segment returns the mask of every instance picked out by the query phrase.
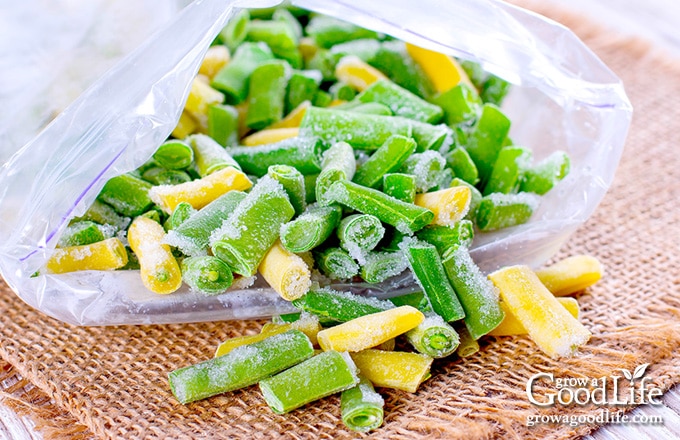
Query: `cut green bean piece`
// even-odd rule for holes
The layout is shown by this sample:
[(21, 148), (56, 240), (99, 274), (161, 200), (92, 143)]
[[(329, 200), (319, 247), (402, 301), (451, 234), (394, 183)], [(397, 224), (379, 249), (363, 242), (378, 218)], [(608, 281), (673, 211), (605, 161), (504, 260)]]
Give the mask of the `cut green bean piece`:
[(150, 183), (128, 174), (125, 174), (109, 179), (102, 189), (98, 197), (102, 201), (113, 207), (116, 212), (127, 217), (133, 217), (138, 216), (152, 207), (153, 201), (149, 198), (148, 193), (152, 186)]
[(364, 316), (394, 308), (392, 303), (374, 298), (357, 295), (347, 292), (338, 291), (328, 288), (311, 290), (300, 298), (292, 301), (293, 305), (302, 310), (323, 318), (329, 318), (338, 322), (346, 322)]
[(313, 205), (308, 208), (304, 213), (292, 221), (282, 226), (281, 231), (281, 240), (283, 247), (291, 252), (298, 253), (305, 252), (315, 248), (325, 242), (335, 229), (339, 223), (342, 215), (342, 209), (336, 205), (325, 206)]
[(236, 145), (238, 142), (238, 111), (233, 106), (216, 104), (209, 107), (208, 112), (208, 135), (223, 147)]
[(359, 383), (358, 372), (354, 363), (348, 353), (339, 353), (335, 351), (325, 351), (279, 374), (260, 381), (259, 385), (265, 400), (272, 410), (278, 414), (284, 414), (313, 401), (353, 387)]
[(195, 134), (187, 138), (194, 151), (194, 155), (196, 164), (196, 168), (200, 176), (203, 177), (230, 166), (235, 168), (241, 170), (239, 163), (218, 143), (210, 137), (202, 134)]
[(288, 195), (290, 201), (295, 210), (296, 215), (300, 214), (305, 210), (306, 204), (306, 194), (304, 177), (296, 168), (286, 165), (274, 165), (269, 167), (268, 174), (270, 176), (276, 180), (281, 184)]
[(414, 140), (403, 136), (395, 135), (388, 138), (383, 145), (370, 156), (368, 160), (361, 165), (355, 174), (353, 180), (356, 183), (367, 187), (378, 188), (385, 174), (395, 172), (400, 168), (416, 149), (416, 144)]
[(90, 244), (102, 241), (113, 236), (115, 232), (115, 227), (108, 226), (109, 230), (106, 234), (102, 225), (99, 225), (91, 221), (79, 221), (70, 224), (61, 235), (59, 239), (59, 246), (62, 247), (78, 246)]
[(406, 333), (406, 337), (411, 344), (418, 352), (434, 358), (442, 358), (447, 356), (454, 352), (458, 346), (459, 342), (459, 336), (453, 327), (444, 321), (442, 317), (436, 314), (428, 314), (423, 321), (415, 328)]
[(305, 197), (307, 204), (310, 204), (316, 202), (316, 182), (318, 178), (319, 174), (307, 174), (309, 175), (304, 175), (306, 196)]
[(214, 255), (226, 262), (233, 272), (245, 276), (252, 276), (267, 252), (279, 237), (279, 231), (282, 225), (290, 220), (294, 215), (294, 209), (290, 202), (286, 193), (280, 183), (268, 176), (263, 176), (254, 186), (243, 201), (238, 205), (219, 229), (212, 233), (211, 246)]
[(434, 218), (433, 212), (425, 208), (401, 201), (376, 190), (358, 185), (349, 181), (338, 181), (331, 186), (326, 194), (329, 199), (342, 204), (362, 213), (373, 215), (385, 223), (394, 226), (402, 233), (414, 232), (431, 223)]
[(509, 132), (511, 123), (507, 117), (499, 108), (492, 104), (484, 104), (481, 115), (471, 134), (468, 138), (465, 147), (478, 169), (480, 180), (484, 183), (488, 180), (497, 157)]
[(568, 155), (562, 151), (556, 151), (544, 160), (526, 171), (523, 176), (520, 187), (520, 191), (534, 193), (540, 195), (547, 193), (556, 183), (560, 181), (569, 173), (570, 167), (570, 160)]
[(487, 196), (483, 197), (478, 209), (476, 223), (478, 227), (481, 231), (491, 231), (526, 223), (529, 219), (538, 205), (539, 201), (538, 197), (533, 194), (521, 192), (517, 194), (507, 194), (493, 193)]
[(323, 154), (322, 165), (322, 170), (316, 182), (316, 200), (323, 205), (331, 203), (326, 199), (325, 194), (330, 186), (334, 183), (341, 180), (351, 180), (354, 176), (356, 169), (356, 160), (354, 155), (354, 151), (350, 145), (344, 142), (337, 142)]
[(370, 252), (365, 256), (365, 262), (361, 267), (360, 274), (363, 280), (369, 283), (379, 283), (399, 274), (403, 272), (408, 266), (408, 262), (401, 251), (392, 252), (382, 251)]
[(297, 330), (289, 331), (269, 337), (261, 341), (235, 348), (227, 354), (193, 365), (175, 370), (168, 375), (171, 390), (179, 402), (184, 404), (251, 385), (310, 358), (314, 352), (313, 347), (308, 337), (303, 333)]
[(186, 220), (179, 226), (169, 231), (166, 237), (166, 242), (170, 245), (176, 247), (181, 250), (184, 254), (192, 256), (198, 256), (207, 254), (210, 237), (213, 231), (221, 226), (231, 212), (235, 210), (239, 203), (246, 197), (245, 193), (238, 191), (230, 191), (219, 197)]
[(443, 118), (443, 111), (438, 105), (431, 104), (414, 94), (391, 81), (386, 79), (382, 79), (373, 83), (356, 97), (356, 100), (366, 103), (380, 103), (386, 105), (391, 110), (394, 115), (404, 117), (421, 122), (432, 123), (437, 123)]
[(424, 299), (427, 303), (427, 299), (422, 291), (415, 292), (403, 295), (392, 297), (388, 299), (391, 302), (397, 307), (405, 305), (409, 305), (415, 308), (420, 309), (420, 304)]
[(456, 177), (472, 185), (476, 185), (479, 181), (479, 174), (476, 165), (466, 150), (461, 147), (456, 147), (446, 155), (447, 165), (453, 170), (455, 177)]
[(333, 99), (331, 94), (320, 89), (315, 95), (312, 101), (312, 105), (315, 107), (328, 107), (331, 103)]
[(181, 170), (190, 166), (194, 158), (193, 149), (183, 141), (175, 140), (169, 140), (160, 145), (154, 154), (153, 157), (157, 164), (164, 168), (174, 170)]
[(330, 53), (334, 55), (337, 63), (343, 56), (351, 55), (355, 56), (365, 62), (370, 62), (379, 51), (381, 43), (374, 39), (363, 38), (333, 45), (330, 49)]
[(347, 111), (328, 109), (323, 109), (312, 107), (307, 110), (300, 126), (301, 132), (307, 135), (320, 137), (328, 146), (341, 141), (346, 142), (356, 148), (371, 150), (378, 149), (388, 138), (394, 134), (410, 137), (412, 132), (411, 125), (412, 121), (402, 118), (364, 114)]
[(306, 31), (315, 41), (319, 47), (327, 49), (339, 43), (344, 43), (353, 40), (370, 38), (375, 39), (379, 35), (375, 32), (335, 18), (327, 16), (317, 15), (312, 18), (306, 27)]
[(293, 322), (298, 321), (301, 317), (301, 313), (297, 312), (299, 313), (293, 313), (278, 315), (273, 316), (272, 318), (272, 322), (276, 324), (284, 324)]
[(417, 151), (421, 152), (429, 150), (436, 150), (443, 153), (447, 151), (453, 143), (453, 137), (452, 130), (447, 126), (443, 124), (433, 125), (422, 122), (412, 121), (410, 123), (412, 127), (412, 136), (415, 140), (418, 146)]
[(440, 94), (433, 98), (433, 102), (443, 109), (445, 117), (445, 123), (451, 126), (476, 120), (482, 109), (482, 102), (476, 90), (466, 84), (462, 83)]
[(426, 152), (412, 154), (404, 163), (401, 169), (403, 173), (412, 174), (415, 178), (416, 188), (417, 192), (427, 192), (438, 184), (438, 175), (444, 168), (446, 164), (445, 158), (438, 151), (424, 151)]
[(478, 352), (480, 348), (478, 341), (471, 336), (465, 325), (456, 327), (458, 332), (460, 341), (459, 345), (455, 353), (461, 358), (468, 357)]
[(216, 257), (210, 256), (200, 256), (198, 257), (188, 257), (183, 260), (181, 266), (182, 277), (183, 281), (193, 289), (207, 295), (216, 295), (224, 292), (233, 284), (233, 274), (225, 262)]
[(368, 432), (381, 426), (383, 422), (384, 410), (384, 400), (379, 393), (376, 392), (371, 382), (364, 377), (359, 375), (360, 382), (354, 387), (342, 392), (341, 397), (341, 416), (344, 424), (350, 429), (357, 432)]
[(356, 113), (369, 114), (373, 115), (386, 116), (392, 116), (393, 114), (392, 110), (384, 104), (376, 103), (365, 103), (361, 104), (344, 107), (342, 109)]
[(511, 87), (510, 83), (494, 75), (489, 75), (488, 77), (481, 87), (480, 96), (483, 101), (500, 106), (508, 93)]
[(416, 191), (416, 180), (414, 175), (402, 173), (391, 173), (383, 175), (382, 189), (384, 193), (390, 196), (398, 199), (404, 202), (413, 203), (415, 199)]
[(214, 77), (211, 82), (211, 86), (225, 94), (226, 103), (231, 104), (238, 104), (244, 101), (248, 94), (248, 89), (249, 79), (254, 70), (261, 64), (274, 58), (270, 48), (265, 43), (243, 43), (236, 50), (231, 59)]
[(507, 194), (516, 192), (520, 185), (520, 178), (529, 166), (532, 156), (531, 151), (526, 148), (519, 146), (506, 146), (501, 149), (498, 155), (489, 178), (484, 188), (483, 195), (488, 195), (492, 193), (500, 193)]
[(279, 50), (284, 51), (294, 49), (298, 46), (298, 38), (296, 30), (288, 21), (282, 20), (258, 20), (251, 20), (248, 25), (246, 39), (253, 42), (264, 42), (270, 47), (275, 55)]
[(467, 248), (463, 246), (456, 246), (448, 250), (444, 257), (443, 264), (448, 278), (456, 292), (465, 312), (464, 320), (467, 328), (474, 339), (478, 339), (498, 326), (504, 318), (504, 314), (499, 304), (499, 295), (498, 291), (491, 281), (485, 276), (471, 258)]
[(290, 66), (286, 61), (280, 60), (272, 60), (260, 64), (252, 73), (249, 83), (248, 108), (246, 119), (246, 125), (251, 128), (258, 130), (262, 129), (280, 120), (284, 116), (284, 111), (286, 92), (286, 87), (291, 74), (291, 70)]
[(287, 23), (290, 27), (297, 42), (303, 35), (303, 30), (301, 25), (297, 18), (287, 9), (283, 8), (277, 8), (274, 12), (272, 16), (272, 20), (279, 21)]
[(471, 192), (471, 196), (469, 208), (468, 212), (464, 218), (468, 220), (475, 222), (479, 206), (482, 200), (482, 195), (477, 188), (466, 181), (456, 177), (452, 180), (450, 185), (451, 187), (458, 186), (465, 186), (469, 188)]
[(267, 172), (270, 165), (288, 165), (294, 167), (304, 175), (317, 174), (322, 170), (318, 154), (320, 143), (318, 138), (300, 137), (294, 137), (270, 144), (251, 147), (237, 147), (229, 149), (230, 154), (240, 165), (243, 172), (258, 177), (263, 177)]
[(317, 70), (308, 70), (304, 71), (297, 71), (293, 72), (288, 82), (285, 100), (286, 115), (305, 101), (313, 101), (318, 91), (322, 78), (321, 72)]
[(154, 167), (146, 170), (142, 175), (142, 179), (154, 185), (175, 185), (191, 181), (192, 179), (190, 175), (186, 171), (176, 170), (169, 170), (158, 167)]
[(147, 211), (140, 215), (140, 217), (143, 217), (148, 218), (160, 224), (162, 223), (163, 217), (163, 213), (156, 209), (151, 209)]
[(459, 63), (468, 76), (472, 83), (476, 89), (481, 89), (484, 81), (488, 75), (479, 63), (473, 61), (467, 60), (459, 60)]
[(172, 230), (177, 228), (187, 220), (193, 215), (198, 212), (192, 205), (186, 202), (180, 202), (175, 208), (168, 218), (164, 225), (166, 230)]
[(353, 214), (342, 219), (337, 229), (337, 233), (341, 246), (353, 255), (358, 251), (369, 251), (376, 247), (384, 235), (385, 230), (379, 218), (369, 214)]
[(244, 40), (247, 34), (250, 17), (248, 9), (239, 9), (229, 21), (225, 27), (219, 32), (219, 37), (224, 44), (232, 53)]
[(99, 200), (95, 200), (83, 215), (74, 219), (69, 223), (72, 224), (81, 221), (92, 221), (101, 225), (110, 225), (116, 228), (116, 230), (125, 230), (130, 222), (130, 218), (121, 216), (109, 205)]
[(418, 283), (423, 290), (433, 310), (447, 322), (451, 322), (464, 318), (465, 314), (453, 288), (448, 280), (439, 254), (434, 246), (428, 243), (413, 239), (404, 243), (404, 249), (412, 271)]
[(313, 56), (306, 62), (305, 67), (307, 69), (319, 70), (322, 73), (323, 81), (335, 81), (335, 67), (341, 57), (332, 53), (326, 49), (319, 48)]
[(356, 97), (356, 91), (349, 84), (342, 82), (336, 82), (330, 87), (329, 91), (335, 100), (339, 100), (350, 101)]
[(378, 50), (372, 58), (364, 60), (371, 65), (386, 74), (393, 82), (415, 94), (426, 99), (432, 96), (434, 88), (422, 70), (413, 60), (408, 53), (403, 41), (395, 40), (382, 42)]
[(323, 273), (328, 277), (335, 280), (346, 280), (351, 278), (358, 274), (359, 270), (359, 266), (349, 254), (347, 251), (337, 247), (329, 247), (319, 252), (315, 252), (314, 256), (316, 264)]
[(474, 227), (472, 222), (468, 220), (461, 220), (452, 226), (432, 225), (427, 226), (416, 233), (418, 238), (436, 247), (441, 256), (452, 247), (457, 246), (469, 247), (473, 241), (474, 233)]

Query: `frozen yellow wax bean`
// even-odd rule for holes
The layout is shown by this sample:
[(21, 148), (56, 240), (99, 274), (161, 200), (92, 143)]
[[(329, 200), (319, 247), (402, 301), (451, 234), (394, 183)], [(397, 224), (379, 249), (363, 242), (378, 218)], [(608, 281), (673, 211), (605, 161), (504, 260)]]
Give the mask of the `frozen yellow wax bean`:
[(195, 78), (192, 83), (191, 89), (185, 105), (184, 110), (189, 113), (194, 117), (207, 117), (209, 105), (220, 104), (224, 101), (224, 95), (220, 92), (214, 89), (204, 82)]
[(300, 39), (298, 47), (303, 57), (306, 61), (312, 58), (316, 54), (319, 49), (313, 37), (304, 37)]
[(334, 107), (347, 103), (347, 101), (346, 100), (338, 99), (334, 99), (329, 103), (327, 107)]
[(384, 74), (355, 56), (350, 55), (342, 58), (337, 64), (335, 70), (335, 74), (338, 80), (346, 83), (357, 90), (362, 91), (378, 80), (387, 78)]
[(225, 66), (230, 61), (230, 53), (227, 47), (222, 45), (211, 46), (207, 51), (206, 54), (199, 69), (199, 73), (204, 75), (211, 79), (215, 76), (215, 74)]
[(198, 124), (191, 115), (183, 111), (178, 122), (172, 133), (172, 136), (178, 139), (183, 139), (191, 134), (196, 132), (198, 128)]
[(415, 204), (430, 210), (436, 215), (432, 224), (446, 226), (452, 226), (466, 215), (470, 207), (471, 195), (471, 190), (465, 186), (457, 186), (441, 190), (427, 193), (417, 194), (415, 198)]
[(182, 277), (179, 265), (172, 253), (170, 246), (163, 243), (166, 233), (160, 224), (149, 218), (140, 216), (136, 218), (129, 227), (127, 236), (131, 248), (139, 260), (140, 271), (143, 284), (150, 290), (156, 293), (163, 294), (172, 293), (182, 286)]
[(303, 315), (300, 319), (294, 322), (282, 324), (266, 323), (262, 328), (260, 333), (255, 335), (245, 335), (228, 339), (219, 345), (215, 353), (215, 357), (221, 356), (238, 347), (258, 342), (268, 337), (285, 332), (292, 329), (298, 330), (304, 333), (315, 346), (317, 343), (316, 335), (322, 329), (317, 317), (310, 315)]
[(526, 329), (531, 339), (538, 345), (541, 350), (551, 357), (572, 355), (589, 340), (591, 333), (561, 305), (552, 293), (544, 286), (536, 275), (528, 266), (520, 265), (503, 268), (489, 275), (490, 279), (500, 291), (500, 296), (508, 311), (516, 317)]
[[(501, 336), (522, 335), (527, 334), (527, 330), (517, 318), (509, 312), (507, 308), (503, 302), (500, 302), (500, 306), (503, 311), (505, 316), (502, 322), (493, 330), (487, 334), (494, 336)], [(575, 318), (578, 319), (579, 315), (579, 305), (576, 299), (569, 297), (561, 297), (557, 299), (562, 306)]]
[(311, 272), (307, 264), (301, 257), (284, 249), (279, 240), (277, 240), (264, 257), (259, 266), (259, 271), (270, 286), (286, 300), (291, 301), (300, 297), (309, 291), (311, 284)]
[(149, 197), (162, 209), (168, 213), (172, 213), (179, 203), (184, 202), (191, 204), (194, 209), (200, 209), (228, 191), (237, 190), (241, 191), (249, 189), (253, 184), (244, 173), (233, 167), (226, 167), (200, 179), (176, 185), (162, 185), (153, 187), (149, 191)]
[(587, 255), (577, 255), (562, 260), (548, 267), (536, 271), (536, 274), (543, 284), (556, 296), (563, 296), (578, 292), (594, 284), (601, 278), (603, 270), (599, 261), (594, 257)]
[(431, 357), (423, 354), (408, 352), (385, 351), (371, 349), (350, 354), (361, 374), (373, 383), (375, 387), (392, 388), (414, 393), (421, 383), (430, 377), (430, 367), (433, 361)]
[(64, 273), (85, 270), (114, 270), (126, 266), (128, 259), (124, 244), (116, 237), (85, 245), (56, 248), (50, 259), (46, 262), (46, 270), (51, 273)]
[(304, 116), (307, 110), (311, 105), (310, 101), (304, 101), (296, 107), (287, 115), (283, 118), (267, 127), (267, 129), (290, 128), (295, 128), (299, 127)]
[(322, 330), (317, 336), (319, 344), (323, 350), (348, 351), (355, 352), (374, 347), (383, 343), (414, 328), (423, 321), (424, 315), (414, 307), (408, 306), (402, 306), (384, 311), (364, 316), (351, 320), (339, 325)]
[(283, 128), (267, 129), (256, 132), (244, 138), (241, 143), (245, 146), (255, 146), (274, 143), (286, 139), (298, 136), (300, 128), (294, 127), (292, 128)]
[(472, 87), (470, 79), (457, 61), (448, 55), (423, 48), (407, 43), (406, 45), (407, 51), (416, 63), (420, 66), (435, 88), (436, 92), (441, 93), (448, 91), (462, 82)]

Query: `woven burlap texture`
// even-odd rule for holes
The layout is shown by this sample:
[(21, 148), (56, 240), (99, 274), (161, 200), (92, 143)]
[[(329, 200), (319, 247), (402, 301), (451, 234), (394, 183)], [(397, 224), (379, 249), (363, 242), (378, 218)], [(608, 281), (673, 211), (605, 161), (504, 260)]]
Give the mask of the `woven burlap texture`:
[[(600, 283), (578, 296), (582, 309), (582, 322), (594, 333), (591, 341), (575, 359), (552, 360), (541, 354), (527, 337), (487, 338), (478, 354), (464, 360), (453, 359), (434, 362), (433, 375), (415, 394), (382, 389), (386, 402), (384, 426), (368, 437), (396, 439), (429, 438), (572, 438), (589, 432), (597, 426), (541, 425), (526, 427), (526, 416), (541, 414), (594, 414), (598, 408), (580, 407), (538, 409), (530, 404), (525, 393), (526, 379), (538, 372), (552, 372), (557, 376), (602, 377), (649, 362), (648, 375), (656, 386), (666, 389), (680, 381), (680, 280), (677, 268), (680, 263), (680, 211), (679, 156), (676, 151), (680, 128), (680, 65), (673, 64), (639, 41), (614, 37), (599, 27), (534, 3), (533, 8), (570, 26), (623, 80), (635, 110), (632, 128), (614, 184), (593, 217), (567, 243), (556, 258), (582, 253), (593, 254), (603, 262), (607, 273)], [(0, 294), (0, 357), (12, 366), (10, 372), (36, 388), (28, 392), (6, 393), (16, 410), (33, 414), (36, 419), (58, 417), (41, 425), (47, 438), (81, 438), (85, 437), (134, 439), (163, 438), (322, 438), (335, 439), (361, 436), (342, 427), (337, 395), (282, 416), (271, 413), (255, 386), (182, 407), (171, 395), (167, 382), (168, 371), (210, 358), (216, 344), (226, 338), (259, 331), (261, 320), (178, 325), (98, 328), (77, 328), (46, 317), (27, 306), (3, 285)]]

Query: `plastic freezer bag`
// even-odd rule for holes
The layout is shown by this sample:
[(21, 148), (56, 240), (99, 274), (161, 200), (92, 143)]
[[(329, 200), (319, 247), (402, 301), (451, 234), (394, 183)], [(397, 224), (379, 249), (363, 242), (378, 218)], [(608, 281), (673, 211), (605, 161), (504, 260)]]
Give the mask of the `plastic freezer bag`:
[[(179, 117), (192, 80), (211, 41), (238, 7), (271, 7), (275, 1), (196, 0), (177, 15), (176, 19), (106, 74), (8, 162), (0, 174), (0, 266), (4, 278), (24, 301), (57, 319), (81, 325), (102, 325), (183, 322), (260, 317), (293, 310), (260, 279), (254, 286), (208, 298), (185, 287), (170, 295), (158, 295), (145, 290), (136, 271), (97, 272), (93, 271), (31, 277), (46, 261), (70, 218), (83, 214), (109, 178), (134, 169), (146, 161), (171, 132)], [(493, 233), (479, 234), (473, 245), (472, 257), (487, 271), (505, 264), (523, 263), (536, 266), (552, 256), (572, 232), (589, 217), (609, 187), (621, 154), (632, 112), (620, 80), (566, 28), (537, 15), (494, 0), (458, 2), (394, 0), (344, 0), (340, 1), (298, 0), (293, 4), (331, 15), (424, 47), (480, 62), (485, 69), (515, 84), (503, 108), (513, 121), (511, 135), (516, 143), (531, 147), (538, 161), (557, 149), (566, 150), (572, 159), (571, 173), (543, 198), (530, 223)], [(415, 284), (408, 272), (378, 286), (352, 285), (354, 291), (389, 296), (414, 290)]]

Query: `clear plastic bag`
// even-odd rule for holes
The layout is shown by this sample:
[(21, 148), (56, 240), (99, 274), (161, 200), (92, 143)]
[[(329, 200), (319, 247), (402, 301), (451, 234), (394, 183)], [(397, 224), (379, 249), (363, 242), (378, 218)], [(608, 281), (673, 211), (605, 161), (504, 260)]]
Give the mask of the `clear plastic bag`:
[[(69, 219), (84, 213), (108, 178), (134, 169), (146, 161), (173, 129), (188, 94), (190, 83), (208, 46), (238, 6), (273, 6), (277, 1), (198, 0), (186, 7), (177, 18), (106, 74), (8, 162), (0, 175), (0, 269), (8, 284), (29, 304), (60, 320), (82, 325), (162, 323), (251, 318), (292, 311), (261, 279), (250, 288), (209, 298), (184, 288), (170, 295), (155, 295), (144, 288), (136, 271), (94, 272), (31, 276), (44, 264)], [(494, 0), (459, 2), (392, 0), (344, 0), (338, 1), (296, 0), (295, 5), (332, 15), (425, 47), (480, 62), (485, 69), (516, 84), (504, 107), (513, 122), (511, 135), (517, 143), (531, 147), (538, 161), (556, 149), (566, 150), (573, 160), (570, 175), (545, 196), (529, 224), (478, 236), (471, 255), (485, 271), (507, 264), (539, 265), (554, 254), (571, 233), (590, 216), (612, 182), (633, 112), (620, 81), (596, 56), (566, 28), (537, 15)], [(406, 273), (377, 287), (354, 285), (352, 289), (388, 297), (414, 288), (412, 278)]]

